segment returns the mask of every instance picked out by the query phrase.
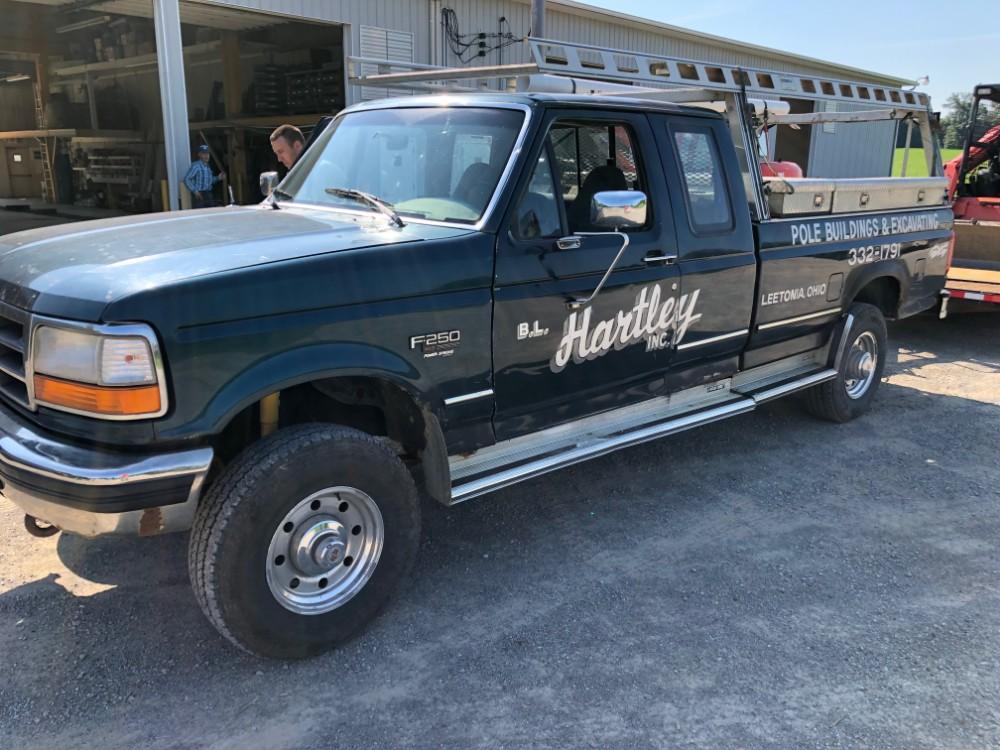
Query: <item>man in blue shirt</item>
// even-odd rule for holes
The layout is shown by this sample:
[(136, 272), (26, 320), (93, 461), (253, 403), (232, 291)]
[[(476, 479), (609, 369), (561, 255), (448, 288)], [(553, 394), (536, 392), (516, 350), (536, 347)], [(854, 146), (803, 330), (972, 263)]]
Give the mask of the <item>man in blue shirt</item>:
[(209, 162), (211, 157), (209, 147), (203, 144), (197, 148), (197, 157), (191, 165), (184, 178), (184, 183), (192, 195), (194, 208), (204, 208), (216, 206), (213, 190), (214, 184), (225, 178), (225, 171), (221, 172), (217, 177), (213, 175)]

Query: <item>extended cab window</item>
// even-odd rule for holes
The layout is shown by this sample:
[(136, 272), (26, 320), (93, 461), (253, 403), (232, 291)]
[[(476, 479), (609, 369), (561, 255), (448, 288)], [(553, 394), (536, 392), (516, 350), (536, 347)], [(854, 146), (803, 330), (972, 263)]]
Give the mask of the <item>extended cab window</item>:
[[(639, 168), (634, 136), (629, 126), (621, 123), (558, 121), (549, 130), (547, 148), (536, 167), (528, 191), (521, 199), (516, 215), (515, 235), (523, 238), (552, 236), (557, 233), (555, 223), (559, 217), (558, 200), (562, 202), (570, 233), (596, 230), (591, 221), (591, 201), (598, 192), (616, 190), (644, 190)], [(533, 231), (534, 221), (543, 234), (523, 234), (524, 231)], [(549, 164), (546, 152), (553, 154), (553, 163)], [(544, 187), (554, 181), (556, 185)]]
[(338, 118), (302, 158), (281, 186), (286, 199), (358, 210), (373, 210), (370, 205), (329, 191), (336, 188), (362, 191), (391, 204), (402, 217), (473, 224), (483, 216), (511, 154), (525, 116), (518, 110), (463, 107), (416, 107), (354, 111)]
[(733, 225), (733, 218), (718, 150), (712, 129), (702, 126), (676, 125), (671, 128), (677, 157), (685, 187), (687, 208), (692, 228), (696, 233), (706, 233), (729, 230)]

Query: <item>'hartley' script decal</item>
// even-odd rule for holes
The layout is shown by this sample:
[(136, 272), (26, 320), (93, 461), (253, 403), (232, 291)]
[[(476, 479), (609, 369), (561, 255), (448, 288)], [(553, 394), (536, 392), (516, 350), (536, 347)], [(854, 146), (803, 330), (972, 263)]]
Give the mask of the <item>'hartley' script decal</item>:
[(641, 288), (632, 309), (620, 311), (613, 317), (592, 324), (592, 307), (570, 313), (564, 324), (562, 338), (558, 349), (550, 361), (550, 369), (558, 374), (571, 362), (577, 363), (603, 356), (613, 350), (617, 351), (642, 340), (646, 341), (648, 352), (681, 343), (689, 327), (703, 316), (694, 312), (701, 289), (676, 297), (671, 296), (661, 301), (663, 294), (659, 284)]

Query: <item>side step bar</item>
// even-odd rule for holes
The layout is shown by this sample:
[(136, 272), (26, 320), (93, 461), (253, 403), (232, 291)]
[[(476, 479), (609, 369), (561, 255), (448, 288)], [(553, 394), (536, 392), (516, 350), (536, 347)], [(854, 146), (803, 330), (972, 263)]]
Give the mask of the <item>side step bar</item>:
[(837, 377), (837, 370), (830, 368), (793, 381), (761, 390), (753, 393), (752, 397), (756, 404), (764, 403), (784, 396), (797, 391), (805, 389)]
[(460, 502), (534, 477), (624, 448), (753, 410), (755, 406), (753, 399), (741, 398), (731, 403), (620, 434), (600, 439), (581, 445), (480, 478), (452, 487), (452, 504)]
[[(451, 505), (566, 467), (619, 450), (751, 411), (759, 404), (835, 378), (838, 374), (836, 369), (829, 368), (774, 385), (769, 385), (747, 393), (729, 392), (734, 398), (723, 403), (663, 419), (613, 434), (605, 435), (597, 434), (581, 426), (579, 438), (570, 444), (545, 453), (545, 440), (537, 441), (539, 455), (526, 457), (522, 438), (508, 441), (509, 447), (499, 444), (488, 449), (492, 455), (490, 465), (499, 467), (489, 473), (472, 477), (463, 476), (463, 464), (468, 465), (470, 458), (452, 458), (452, 475), (460, 477), (452, 486)], [(565, 432), (569, 425), (561, 425), (549, 430)], [(615, 411), (604, 415), (609, 421), (614, 419)], [(504, 465), (505, 452), (508, 463)]]

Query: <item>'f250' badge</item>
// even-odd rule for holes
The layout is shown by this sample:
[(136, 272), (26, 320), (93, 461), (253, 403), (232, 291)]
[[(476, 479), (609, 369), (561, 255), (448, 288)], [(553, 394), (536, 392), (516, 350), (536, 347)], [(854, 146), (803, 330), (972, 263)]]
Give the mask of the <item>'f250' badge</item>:
[(420, 350), (425, 358), (440, 357), (447, 357), (452, 355), (462, 339), (460, 330), (453, 330), (414, 335), (409, 338), (410, 350)]
[(695, 311), (701, 289), (677, 297), (669, 296), (663, 299), (660, 284), (655, 284), (641, 288), (632, 309), (621, 310), (609, 318), (595, 323), (592, 319), (593, 308), (589, 306), (582, 311), (571, 313), (565, 321), (560, 345), (550, 360), (550, 369), (556, 373), (560, 372), (570, 363), (579, 363), (600, 357), (644, 340), (646, 344), (646, 351), (655, 351), (679, 344), (691, 326), (703, 316)]

